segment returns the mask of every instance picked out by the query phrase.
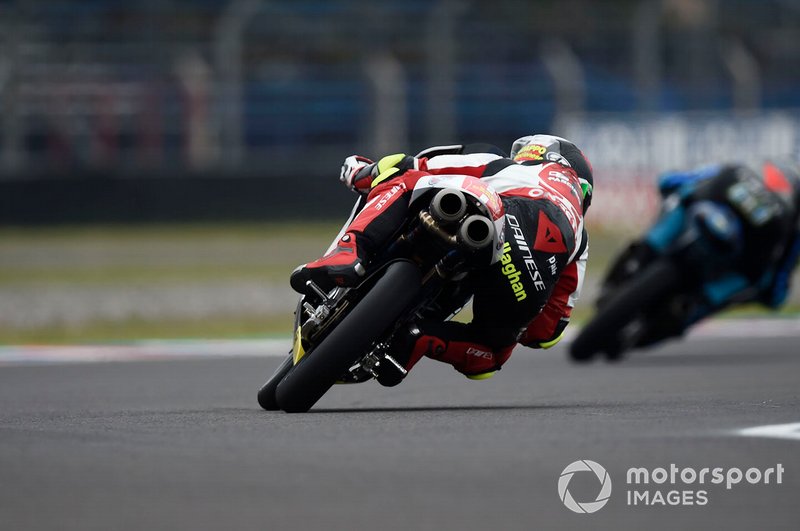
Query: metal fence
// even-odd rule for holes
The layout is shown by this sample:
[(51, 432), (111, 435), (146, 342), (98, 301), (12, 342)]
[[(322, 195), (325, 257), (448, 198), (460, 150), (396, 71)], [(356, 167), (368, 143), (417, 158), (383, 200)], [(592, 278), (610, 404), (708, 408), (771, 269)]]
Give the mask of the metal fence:
[(552, 129), (590, 112), (665, 112), (700, 109), (739, 113), (800, 106), (800, 2), (789, 0), (494, 1), (414, 0), (375, 2), (348, 0), (147, 0), (136, 2), (117, 0), (0, 2), (0, 175), (8, 178), (54, 172), (77, 175), (87, 171), (144, 174), (153, 170), (263, 170), (264, 175), (279, 175), (287, 169), (333, 167), (347, 154), (421, 149), (429, 144), (484, 140), (506, 146), (519, 134)]

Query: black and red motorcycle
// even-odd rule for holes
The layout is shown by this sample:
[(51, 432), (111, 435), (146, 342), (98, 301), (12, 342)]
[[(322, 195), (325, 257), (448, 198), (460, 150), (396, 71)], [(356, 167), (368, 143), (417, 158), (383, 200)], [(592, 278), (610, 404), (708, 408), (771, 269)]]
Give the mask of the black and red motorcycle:
[[(360, 383), (380, 376), (387, 371), (396, 371), (404, 375), (405, 370), (392, 355), (391, 348), (396, 336), (405, 332), (418, 320), (446, 310), (451, 318), (461, 308), (451, 308), (454, 300), (466, 302), (470, 294), (458, 293), (463, 280), (476, 268), (485, 267), (497, 262), (502, 255), (504, 211), (500, 198), (492, 188), (477, 178), (457, 175), (440, 175), (421, 178), (411, 193), (406, 220), (371, 261), (366, 277), (355, 287), (338, 287), (325, 291), (311, 281), (307, 282), (307, 294), (300, 297), (295, 314), (293, 343), (290, 353), (259, 391), (257, 400), (263, 409), (305, 413), (336, 383)], [(358, 201), (332, 247), (366, 202), (362, 196)]]

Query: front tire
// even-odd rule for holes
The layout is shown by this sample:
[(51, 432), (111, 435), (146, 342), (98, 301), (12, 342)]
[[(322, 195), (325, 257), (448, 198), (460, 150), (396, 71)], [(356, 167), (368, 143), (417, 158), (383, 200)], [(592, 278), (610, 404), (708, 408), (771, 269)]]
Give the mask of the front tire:
[[(274, 372), (267, 382), (262, 385), (258, 392), (257, 396), (259, 405), (265, 410), (270, 411), (280, 410), (277, 402), (276, 395), (277, 386), (293, 367), (293, 350), (290, 350), (289, 354)], [(294, 315), (294, 319), (293, 332), (297, 330), (301, 323), (301, 317), (303, 314), (303, 305), (304, 299), (302, 296), (297, 303)]]
[(659, 260), (621, 286), (616, 293), (612, 294), (598, 311), (590, 322), (585, 325), (570, 346), (570, 355), (573, 361), (584, 362), (591, 360), (597, 353), (606, 351), (611, 359), (618, 359), (626, 347), (625, 343), (620, 336), (621, 331), (638, 316), (663, 300), (667, 294), (674, 291), (679, 286), (679, 272), (675, 264), (667, 260)]
[(276, 397), (276, 390), (278, 385), (288, 373), (291, 369), (293, 365), (293, 357), (291, 352), (276, 370), (270, 378), (261, 388), (258, 392), (258, 403), (264, 410), (273, 411), (280, 409)]
[(421, 275), (418, 267), (410, 262), (400, 261), (389, 265), (385, 273), (368, 292), (317, 347), (307, 354), (294, 366), (277, 386), (276, 396), (278, 405), (286, 412), (306, 412), (325, 394), (336, 381), (397, 319), (402, 313), (417, 297), (421, 284)]

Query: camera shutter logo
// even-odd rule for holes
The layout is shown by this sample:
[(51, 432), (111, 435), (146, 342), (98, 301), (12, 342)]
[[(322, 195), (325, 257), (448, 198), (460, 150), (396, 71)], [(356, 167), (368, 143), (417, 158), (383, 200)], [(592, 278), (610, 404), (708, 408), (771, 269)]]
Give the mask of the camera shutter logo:
[[(596, 462), (589, 460), (579, 460), (568, 465), (562, 472), (558, 482), (558, 492), (561, 500), (567, 508), (574, 512), (583, 514), (588, 513), (593, 513), (601, 509), (607, 503), (611, 493), (612, 487), (611, 479), (605, 468)], [(591, 502), (576, 502), (568, 490), (569, 483), (576, 472), (594, 472), (601, 485), (600, 490), (595, 500)]]

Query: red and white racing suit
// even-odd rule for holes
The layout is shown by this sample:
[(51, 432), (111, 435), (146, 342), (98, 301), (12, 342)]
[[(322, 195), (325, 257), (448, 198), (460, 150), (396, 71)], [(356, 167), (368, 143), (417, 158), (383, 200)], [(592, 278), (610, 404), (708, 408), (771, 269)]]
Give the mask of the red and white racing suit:
[(477, 153), (465, 155), (449, 154), (417, 158), (413, 169), (379, 184), (369, 192), (367, 204), (347, 229), (359, 239), (359, 248), (368, 254), (393, 232), (405, 215), (411, 192), (419, 179), (430, 174), (458, 174), (475, 176), (485, 180), (499, 193), (506, 211), (504, 255), (499, 263), (469, 275), (469, 290), (473, 296), (473, 319), (470, 323), (426, 321), (420, 324), (421, 334), (410, 347), (410, 351), (398, 357), (409, 370), (423, 355), (448, 363), (468, 377), (479, 378), (499, 369), (508, 359), (517, 343), (536, 348), (547, 348), (558, 342), (568, 322), (582, 287), (588, 253), (588, 244), (584, 223), (581, 188), (577, 172), (569, 166), (544, 160), (520, 164), (495, 154)]

